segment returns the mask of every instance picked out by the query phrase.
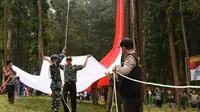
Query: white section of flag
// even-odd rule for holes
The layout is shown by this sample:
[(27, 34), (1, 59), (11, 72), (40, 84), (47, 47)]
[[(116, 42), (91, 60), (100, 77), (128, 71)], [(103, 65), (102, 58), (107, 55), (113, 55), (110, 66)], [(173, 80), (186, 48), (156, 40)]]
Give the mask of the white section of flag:
[[(15, 66), (13, 66), (13, 69), (17, 72), (17, 76), (19, 76), (21, 81), (26, 85), (30, 87), (48, 94), (51, 94), (50, 84), (51, 82), (49, 68), (50, 63), (46, 62), (48, 61), (43, 61), (43, 63), (41, 71), (40, 76), (38, 76), (32, 75), (22, 70)], [(90, 57), (88, 60), (87, 66), (82, 70), (80, 71), (78, 71), (77, 78), (77, 92), (80, 92), (86, 89), (95, 81), (105, 76), (105, 72), (107, 72), (107, 69), (98, 62), (94, 57)], [(73, 59), (73, 64), (80, 65), (78, 64), (83, 64), (86, 58), (86, 56), (74, 56)], [(63, 71), (61, 70), (62, 81), (64, 78)], [(66, 59), (63, 59), (62, 64), (66, 63), (63, 61)]]
[(191, 81), (200, 80), (200, 75), (198, 75), (196, 74), (197, 70), (195, 69), (191, 69), (190, 71), (191, 77)]
[(117, 65), (121, 65), (121, 59), (122, 53), (120, 49), (120, 52), (117, 57), (116, 59), (108, 69), (111, 73), (113, 68), (113, 67)]

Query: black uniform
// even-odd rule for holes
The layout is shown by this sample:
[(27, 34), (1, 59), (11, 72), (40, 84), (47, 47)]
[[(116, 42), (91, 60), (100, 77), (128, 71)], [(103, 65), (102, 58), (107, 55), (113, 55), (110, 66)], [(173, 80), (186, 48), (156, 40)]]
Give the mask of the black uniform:
[[(141, 92), (140, 83), (130, 81), (129, 79), (124, 78), (120, 76), (119, 79), (119, 91), (123, 100), (124, 110), (126, 112), (140, 112), (140, 109), (142, 105)], [(130, 54), (126, 55), (129, 56), (129, 55), (133, 56), (136, 61), (136, 65), (132, 70), (127, 76), (128, 77), (132, 79), (141, 80), (141, 71), (142, 73), (140, 66), (139, 67), (139, 63), (138, 59), (139, 60), (137, 55), (133, 53), (134, 54)], [(122, 60), (121, 66), (124, 66), (124, 64)], [(124, 60), (126, 58), (125, 56)]]
[(58, 55), (53, 55), (52, 54), (51, 59), (57, 59), (56, 63), (52, 63), (50, 66), (50, 73), (52, 81), (51, 84), (50, 89), (51, 87), (52, 93), (52, 112), (58, 112), (59, 106), (60, 106), (61, 94), (61, 89), (62, 83), (60, 73), (60, 68), (59, 70), (60, 64), (62, 60), (65, 56), (65, 55), (66, 54), (62, 53)]

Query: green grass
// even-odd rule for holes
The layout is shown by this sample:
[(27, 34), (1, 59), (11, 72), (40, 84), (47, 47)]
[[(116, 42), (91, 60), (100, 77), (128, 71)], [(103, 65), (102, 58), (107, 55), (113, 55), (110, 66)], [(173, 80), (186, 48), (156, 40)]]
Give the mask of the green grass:
[[(0, 98), (0, 112), (51, 112), (51, 97), (33, 97), (26, 97), (19, 99), (21, 100), (15, 99), (14, 105), (10, 105), (7, 100), (7, 96), (5, 95), (1, 95)], [(105, 110), (104, 105), (100, 104), (102, 105), (96, 106), (94, 105), (89, 102), (81, 102), (83, 103), (78, 102), (77, 107), (77, 112), (94, 112), (95, 109), (95, 112), (105, 112)], [(64, 112), (62, 108), (64, 108), (61, 106), (60, 108), (60, 112)]]
[[(5, 95), (0, 95), (0, 112), (51, 112), (51, 97), (43, 97), (45, 96), (39, 97), (25, 97), (19, 100), (17, 98), (14, 105), (10, 105), (7, 100), (7, 96)], [(103, 103), (99, 103), (101, 104), (97, 106), (92, 104), (91, 102), (78, 102), (77, 107), (77, 112), (105, 112), (105, 106)], [(166, 104), (162, 109), (159, 109), (155, 107), (150, 111), (153, 112), (197, 112), (197, 109), (196, 111), (189, 109), (184, 111), (180, 111), (177, 109), (169, 109)], [(60, 110), (60, 112), (64, 112), (61, 105)], [(145, 111), (143, 112), (147, 112), (147, 108), (145, 105), (144, 109)], [(115, 109), (114, 107), (113, 110)]]

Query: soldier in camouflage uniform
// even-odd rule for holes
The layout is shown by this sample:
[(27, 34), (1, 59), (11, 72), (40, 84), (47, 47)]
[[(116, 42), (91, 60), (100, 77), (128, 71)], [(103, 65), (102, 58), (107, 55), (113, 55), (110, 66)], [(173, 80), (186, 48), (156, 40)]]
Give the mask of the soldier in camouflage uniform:
[(56, 54), (55, 54), (51, 56), (51, 60), (49, 60), (46, 58), (44, 58), (44, 60), (49, 61), (51, 63), (50, 68), (50, 73), (52, 81), (51, 84), (50, 89), (51, 87), (52, 93), (52, 112), (58, 112), (59, 106), (60, 106), (61, 96), (61, 89), (62, 83), (60, 73), (60, 64), (62, 60), (65, 56), (65, 54), (67, 50), (68, 49), (64, 48), (62, 53), (58, 55)]

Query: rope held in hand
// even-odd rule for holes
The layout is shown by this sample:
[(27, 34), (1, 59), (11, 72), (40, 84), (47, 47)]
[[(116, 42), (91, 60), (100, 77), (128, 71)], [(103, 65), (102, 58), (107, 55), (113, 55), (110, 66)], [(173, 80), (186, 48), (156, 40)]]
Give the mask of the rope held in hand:
[(116, 84), (116, 77), (114, 73), (113, 77), (114, 83), (114, 89), (115, 101), (116, 108), (116, 112), (118, 112), (118, 101), (117, 97)]
[[(67, 46), (67, 42), (68, 34), (68, 30), (69, 16), (70, 4), (70, 0), (68, 0), (68, 7), (67, 11), (66, 24), (66, 28), (65, 41), (65, 49)], [(65, 104), (70, 112), (71, 112), (71, 111), (64, 98), (63, 90), (62, 88), (61, 94), (64, 104)], [(65, 64), (64, 66), (64, 72), (65, 70)]]
[(65, 100), (67, 99), (64, 98), (63, 89), (62, 87), (61, 93), (62, 99), (64, 103), (67, 107), (69, 111), (70, 112), (71, 112), (71, 110), (67, 104)]

